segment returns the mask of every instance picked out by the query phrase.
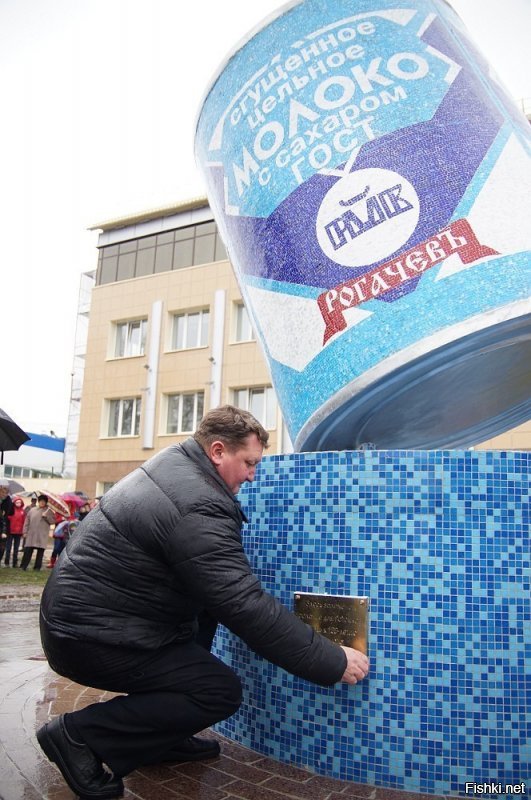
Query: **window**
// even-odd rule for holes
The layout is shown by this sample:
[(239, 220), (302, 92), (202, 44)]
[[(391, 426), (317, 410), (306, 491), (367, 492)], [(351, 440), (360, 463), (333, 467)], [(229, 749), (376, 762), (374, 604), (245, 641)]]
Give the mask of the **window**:
[(156, 250), (153, 246), (152, 248), (139, 249), (136, 260), (136, 277), (139, 277), (154, 274), (155, 254)]
[(247, 311), (243, 303), (237, 303), (235, 310), (235, 342), (244, 342), (251, 341), (255, 339), (254, 333), (251, 324)]
[(112, 488), (115, 484), (115, 482), (111, 482), (105, 481), (104, 482), (98, 481), (96, 485), (96, 493), (99, 498)]
[(15, 467), (7, 465), (5, 467), (4, 475), (7, 479), (9, 477), (14, 479), (17, 478), (52, 478), (60, 476), (60, 470), (57, 474), (53, 470), (37, 469), (22, 467)]
[(179, 350), (207, 346), (209, 334), (209, 309), (204, 309), (200, 311), (173, 315), (172, 335), (170, 349), (175, 350)]
[(176, 270), (188, 267), (193, 264), (193, 248), (194, 242), (193, 237), (182, 241), (177, 241), (174, 247), (174, 255), (173, 268)]
[(134, 278), (135, 274), (136, 255), (135, 251), (126, 253), (120, 254), (118, 264), (117, 281), (125, 280)]
[(140, 423), (141, 397), (131, 398), (117, 399), (108, 401), (108, 410), (109, 414), (107, 435), (110, 437), (116, 437), (135, 436), (139, 434)]
[(107, 257), (103, 257), (100, 263), (100, 268), (98, 284), (101, 285), (114, 282), (116, 281), (118, 258), (117, 256), (111, 256)]
[(234, 405), (241, 409), (249, 411), (266, 429), (270, 430), (276, 428), (277, 406), (277, 401), (275, 393), (272, 387), (257, 387), (251, 388), (234, 389), (233, 393), (233, 399)]
[(169, 271), (172, 269), (173, 249), (173, 242), (168, 244), (162, 244), (157, 247), (155, 253), (155, 273)]
[(167, 410), (166, 433), (171, 434), (190, 433), (194, 432), (203, 416), (204, 410), (204, 392), (202, 392), (167, 395)]
[(115, 324), (116, 329), (114, 358), (127, 357), (143, 355), (145, 351), (147, 320), (143, 319), (141, 320), (128, 321)]
[(194, 256), (194, 264), (209, 264), (214, 261), (215, 251), (216, 253), (216, 232), (215, 225), (213, 225), (213, 231), (208, 233), (210, 226), (206, 225), (201, 225), (202, 230), (197, 230), (195, 239)]
[(218, 231), (216, 237), (215, 262), (229, 259), (228, 258), (228, 255), (224, 244)]
[(104, 246), (99, 249), (98, 272), (96, 283), (99, 285), (188, 267), (227, 259), (227, 254), (215, 222), (200, 223), (122, 242), (118, 244)]

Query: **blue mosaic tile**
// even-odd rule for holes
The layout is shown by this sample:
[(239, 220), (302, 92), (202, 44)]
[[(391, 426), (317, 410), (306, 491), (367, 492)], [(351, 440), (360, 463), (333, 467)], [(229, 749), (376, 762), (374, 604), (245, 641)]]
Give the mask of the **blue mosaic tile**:
[(524, 782), (531, 793), (531, 638), (530, 453), (479, 451), (350, 451), (267, 456), (260, 465), (255, 483), (240, 493), (250, 521), (243, 534), (247, 554), (265, 589), (291, 608), (295, 591), (370, 596), (370, 678), (353, 687), (340, 684), (326, 690), (294, 677), (258, 657), (226, 629), (219, 628), (214, 651), (241, 676), (245, 699), (239, 712), (217, 727), (221, 733), (267, 756), (343, 780), (433, 794), (465, 795), (465, 782), (511, 784)]

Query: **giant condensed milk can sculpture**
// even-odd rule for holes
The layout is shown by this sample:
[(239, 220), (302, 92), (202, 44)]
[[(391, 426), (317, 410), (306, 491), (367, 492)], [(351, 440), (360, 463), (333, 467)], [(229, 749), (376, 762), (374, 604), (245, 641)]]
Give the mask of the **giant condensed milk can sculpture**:
[(377, 448), (427, 448), (471, 446), (531, 417), (530, 125), (478, 51), (453, 8), (443, 0), (308, 0), (289, 3), (273, 14), (235, 50), (214, 79), (201, 108), (196, 131), (196, 155), (206, 180), (209, 198), (255, 328), (266, 355), (295, 450), (354, 449), (370, 442)]

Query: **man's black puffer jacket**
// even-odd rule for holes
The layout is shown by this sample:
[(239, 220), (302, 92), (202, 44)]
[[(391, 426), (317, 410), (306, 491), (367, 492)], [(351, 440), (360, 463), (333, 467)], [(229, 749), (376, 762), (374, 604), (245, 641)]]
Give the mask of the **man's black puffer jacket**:
[(322, 685), (330, 685), (340, 680), (346, 667), (346, 656), (340, 647), (314, 631), (271, 596), (264, 592), (244, 553), (241, 540), (241, 528), (244, 518), (239, 505), (198, 443), (192, 437), (184, 443), (167, 448), (115, 485), (81, 524), (68, 543), (44, 589), (41, 605), (42, 620), (51, 633), (69, 638), (105, 642), (111, 645), (154, 649), (172, 642), (187, 641), (195, 635), (197, 614), (204, 610), (241, 638), (258, 654), (296, 675)]

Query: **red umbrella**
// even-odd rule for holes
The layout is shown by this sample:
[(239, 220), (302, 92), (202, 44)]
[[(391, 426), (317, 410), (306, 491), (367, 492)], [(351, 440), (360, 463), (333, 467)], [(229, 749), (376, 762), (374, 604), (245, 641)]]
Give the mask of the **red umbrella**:
[(64, 493), (60, 496), (66, 503), (71, 504), (77, 508), (79, 508), (89, 502), (87, 498), (78, 494), (74, 493)]
[(48, 498), (48, 504), (51, 509), (56, 513), (67, 518), (70, 516), (70, 510), (66, 502), (59, 496), (52, 493), (47, 490), (37, 492), (38, 495), (46, 495)]

